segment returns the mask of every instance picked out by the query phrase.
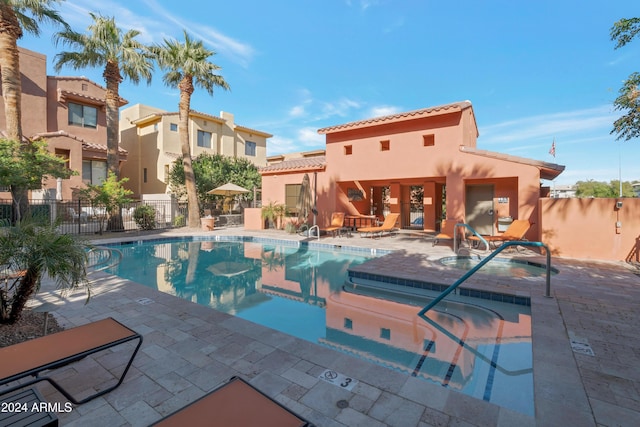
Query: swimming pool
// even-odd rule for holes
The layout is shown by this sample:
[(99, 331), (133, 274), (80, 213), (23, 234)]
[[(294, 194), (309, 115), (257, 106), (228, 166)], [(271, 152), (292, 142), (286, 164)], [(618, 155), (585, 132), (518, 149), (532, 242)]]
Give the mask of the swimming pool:
[(375, 254), (335, 247), (317, 248), (309, 244), (278, 242), (249, 238), (224, 241), (198, 240), (165, 240), (118, 245), (124, 259), (111, 273), (169, 294), (249, 320), (303, 339), (363, 358), (388, 367), (533, 416), (533, 388), (530, 311), (529, 307), (457, 296), (447, 299), (430, 312), (426, 322), (417, 316), (419, 309), (434, 296), (426, 292), (410, 291), (394, 285), (371, 282), (347, 283), (348, 269), (372, 258)]

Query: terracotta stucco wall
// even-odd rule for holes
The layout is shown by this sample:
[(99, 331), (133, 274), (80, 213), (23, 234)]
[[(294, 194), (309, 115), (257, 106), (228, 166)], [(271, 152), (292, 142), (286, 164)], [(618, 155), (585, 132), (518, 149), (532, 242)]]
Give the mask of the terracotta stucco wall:
[[(46, 131), (46, 118), (44, 114), (46, 110), (46, 92), (47, 88), (46, 65), (46, 56), (23, 48), (19, 48), (19, 56), (22, 88), (21, 107), (22, 118), (21, 122), (23, 135), (31, 138), (34, 134)], [(4, 99), (0, 91), (0, 129), (6, 129)]]
[[(540, 206), (541, 240), (549, 246), (554, 256), (600, 260), (631, 261), (639, 262), (638, 245), (640, 237), (640, 199), (635, 198), (623, 199), (589, 199), (583, 198), (561, 199), (550, 199), (546, 198), (540, 200)], [(622, 200), (622, 207), (617, 210), (616, 205), (617, 200)], [(619, 222), (620, 228), (615, 226)]]

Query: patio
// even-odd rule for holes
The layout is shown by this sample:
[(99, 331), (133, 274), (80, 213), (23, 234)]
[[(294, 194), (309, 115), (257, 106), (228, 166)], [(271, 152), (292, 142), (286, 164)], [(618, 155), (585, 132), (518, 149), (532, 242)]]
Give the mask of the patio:
[[(543, 281), (486, 276), (474, 279), (471, 286), (531, 296), (536, 419), (524, 415), (291, 336), (153, 290), (141, 285), (105, 275), (99, 276), (93, 287), (93, 297), (86, 306), (84, 291), (67, 295), (65, 304), (47, 283), (34, 303), (53, 302), (61, 305), (54, 313), (60, 324), (70, 327), (111, 316), (144, 336), (143, 345), (124, 383), (107, 395), (58, 415), (61, 425), (74, 426), (143, 426), (157, 420), (196, 399), (234, 375), (239, 375), (297, 413), (319, 426), (401, 426), (462, 425), (495, 426), (574, 425), (640, 425), (640, 374), (636, 366), (640, 349), (635, 338), (640, 320), (640, 277), (622, 263), (601, 263), (553, 258), (553, 265), (561, 272), (552, 278), (552, 298), (544, 298)], [(374, 259), (358, 268), (377, 274), (388, 273), (451, 284), (461, 274), (433, 262), (453, 253), (447, 245), (434, 246), (418, 233), (402, 233), (395, 236), (376, 239), (337, 237), (322, 238), (321, 243), (397, 250), (383, 259)], [(90, 357), (57, 373), (69, 383), (78, 371), (90, 376), (92, 384), (99, 383), (105, 371), (122, 365), (124, 356), (115, 351), (96, 358)], [(255, 235), (280, 239), (298, 239), (302, 237), (272, 230), (249, 233), (238, 227), (210, 232), (177, 230), (151, 235), (117, 236), (118, 240), (204, 234)], [(358, 380), (357, 386), (349, 392), (317, 378), (326, 369), (332, 369)], [(66, 402), (49, 385), (38, 387), (49, 402)], [(571, 341), (590, 344), (595, 356), (572, 351)], [(81, 393), (87, 386), (78, 380), (73, 386)]]

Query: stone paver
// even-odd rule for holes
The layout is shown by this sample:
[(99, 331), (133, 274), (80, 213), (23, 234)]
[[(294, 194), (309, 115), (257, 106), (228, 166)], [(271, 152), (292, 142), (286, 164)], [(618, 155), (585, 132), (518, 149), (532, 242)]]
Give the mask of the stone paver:
[[(67, 328), (111, 315), (144, 335), (144, 344), (123, 384), (109, 394), (58, 416), (62, 426), (144, 426), (188, 404), (234, 375), (240, 375), (283, 404), (320, 426), (477, 426), (640, 425), (640, 344), (636, 337), (640, 321), (640, 278), (635, 270), (623, 264), (553, 258), (553, 265), (561, 272), (552, 278), (551, 298), (545, 297), (544, 281), (476, 275), (465, 286), (531, 297), (534, 374), (535, 418), (527, 416), (385, 368), (153, 290), (149, 288), (103, 274), (96, 276), (91, 302), (84, 304), (84, 294), (77, 291), (63, 299), (46, 283), (34, 302), (53, 301), (60, 305), (54, 316)], [(451, 284), (461, 275), (435, 262), (440, 257), (454, 255), (446, 243), (433, 247), (427, 238), (414, 233), (376, 239), (326, 237), (321, 244), (387, 249), (396, 252), (356, 267), (358, 271)], [(56, 374), (73, 390), (84, 391), (88, 372), (92, 381), (103, 382), (107, 371), (120, 372), (124, 353), (114, 352), (85, 360)], [(161, 236), (204, 235), (256, 235), (281, 239), (301, 239), (275, 230), (249, 233), (237, 228), (206, 233), (194, 230), (163, 232)], [(350, 392), (317, 379), (328, 367), (350, 375), (360, 383)], [(594, 356), (579, 354), (571, 349), (570, 338), (590, 343)], [(48, 401), (65, 403), (64, 397), (46, 384), (40, 386)], [(514, 252), (510, 256), (525, 256), (544, 261), (534, 254)], [(138, 240), (157, 236), (120, 236), (116, 238)], [(143, 305), (136, 301), (145, 297), (153, 302)], [(347, 406), (336, 404), (343, 399)]]

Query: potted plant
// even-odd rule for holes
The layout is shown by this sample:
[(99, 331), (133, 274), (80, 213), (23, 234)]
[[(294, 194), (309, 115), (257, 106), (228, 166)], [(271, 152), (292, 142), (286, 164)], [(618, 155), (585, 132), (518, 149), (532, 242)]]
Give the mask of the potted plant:
[(274, 228), (281, 229), (282, 225), (282, 219), (286, 210), (285, 205), (272, 202), (269, 202), (269, 204), (262, 207), (261, 214), (262, 219), (269, 224), (265, 224), (265, 228)]
[(275, 206), (276, 224), (276, 228), (280, 230), (284, 228), (283, 225), (284, 216), (286, 212), (286, 206), (283, 204), (278, 204)]

